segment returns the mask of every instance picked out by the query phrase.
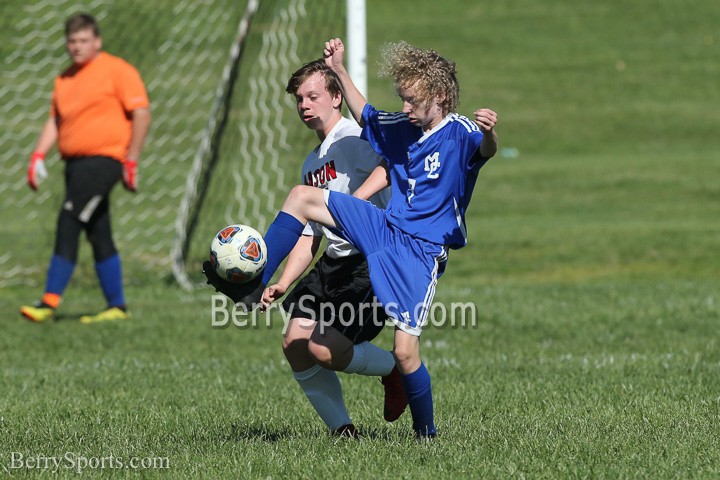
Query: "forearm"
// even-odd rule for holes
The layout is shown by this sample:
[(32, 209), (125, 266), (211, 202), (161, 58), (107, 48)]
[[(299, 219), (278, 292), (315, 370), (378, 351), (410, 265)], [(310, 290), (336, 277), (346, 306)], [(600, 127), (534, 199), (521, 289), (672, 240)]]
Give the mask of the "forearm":
[(352, 195), (363, 200), (367, 200), (372, 196), (383, 189), (390, 185), (389, 173), (387, 167), (387, 163), (383, 160), (371, 173), (365, 181)]
[(53, 117), (49, 117), (45, 123), (38, 138), (34, 151), (46, 154), (56, 142), (58, 137), (58, 129), (56, 119)]
[(496, 154), (498, 146), (498, 142), (497, 135), (494, 129), (485, 133), (481, 142), (479, 149), (480, 155), (485, 158), (491, 158)]
[(132, 111), (132, 126), (131, 137), (126, 154), (126, 158), (138, 160), (142, 151), (147, 133), (150, 126), (151, 118), (150, 109), (145, 108)]
[(344, 59), (345, 48), (340, 38), (334, 38), (326, 41), (323, 53), (326, 65), (337, 75), (340, 82), (343, 96), (351, 113), (360, 126), (364, 126), (364, 122), (362, 118), (362, 113), (367, 101), (361, 92), (357, 89), (352, 80), (343, 63)]
[(316, 237), (307, 235), (303, 235), (298, 241), (293, 249), (288, 256), (285, 266), (277, 282), (275, 282), (287, 288), (300, 277), (311, 264), (319, 247), (322, 237)]
[(354, 84), (349, 74), (342, 64), (334, 68), (334, 70), (340, 80), (343, 96), (350, 112), (358, 124), (362, 127), (364, 126), (364, 121), (362, 117), (362, 113), (367, 101)]
[(491, 158), (496, 154), (498, 146), (498, 140), (494, 128), (497, 122), (498, 117), (496, 112), (488, 108), (480, 108), (474, 112), (474, 118), (475, 122), (483, 134), (482, 140), (477, 152), (482, 158)]

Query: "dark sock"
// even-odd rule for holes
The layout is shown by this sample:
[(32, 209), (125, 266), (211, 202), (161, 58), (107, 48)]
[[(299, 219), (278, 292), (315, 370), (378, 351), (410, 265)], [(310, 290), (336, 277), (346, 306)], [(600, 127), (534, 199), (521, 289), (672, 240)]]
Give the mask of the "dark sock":
[(304, 230), (304, 226), (301, 222), (291, 215), (281, 211), (268, 229), (264, 237), (267, 248), (267, 262), (263, 272), (262, 284), (267, 286), (278, 267), (294, 247)]
[(418, 435), (425, 436), (433, 436), (437, 433), (434, 423), (433, 403), (430, 376), (423, 362), (418, 369), (413, 373), (406, 375), (401, 375), (408, 400), (413, 420), (413, 428)]

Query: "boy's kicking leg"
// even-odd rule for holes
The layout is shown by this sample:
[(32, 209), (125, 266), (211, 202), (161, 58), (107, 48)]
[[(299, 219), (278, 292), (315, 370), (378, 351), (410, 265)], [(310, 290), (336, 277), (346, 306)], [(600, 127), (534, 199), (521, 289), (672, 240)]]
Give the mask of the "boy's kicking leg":
[(264, 237), (267, 248), (267, 262), (262, 275), (253, 281), (246, 283), (236, 284), (225, 281), (218, 276), (209, 261), (203, 262), (203, 272), (211, 285), (231, 299), (237, 304), (243, 304), (249, 311), (260, 304), (263, 292), (277, 269), (282, 262), (289, 254), (299, 239), (306, 224), (311, 220), (334, 228), (336, 224), (325, 203), (323, 189), (301, 185), (293, 188), (284, 202), (282, 209), (268, 229)]
[(273, 275), (282, 261), (287, 257), (301, 235), (305, 225), (310, 220), (315, 221), (329, 227), (335, 227), (336, 223), (326, 205), (324, 198), (324, 190), (307, 186), (296, 186), (290, 192), (283, 205), (281, 211), (268, 229), (264, 237), (268, 250), (267, 254), (268, 260), (263, 273), (262, 284), (268, 285)]

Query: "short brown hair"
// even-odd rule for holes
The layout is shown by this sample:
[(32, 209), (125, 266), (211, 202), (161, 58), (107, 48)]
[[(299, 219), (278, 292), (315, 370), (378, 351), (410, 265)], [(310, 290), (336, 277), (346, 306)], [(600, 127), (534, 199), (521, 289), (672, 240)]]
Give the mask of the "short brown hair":
[(296, 94), (301, 85), (312, 75), (319, 72), (324, 76), (326, 90), (333, 96), (342, 94), (340, 82), (337, 76), (325, 63), (324, 59), (318, 59), (305, 64), (292, 74), (287, 84), (286, 91), (289, 94)]
[(65, 24), (65, 33), (66, 37), (81, 30), (92, 29), (94, 36), (99, 37), (101, 36), (98, 23), (92, 15), (85, 13), (79, 13), (68, 18)]

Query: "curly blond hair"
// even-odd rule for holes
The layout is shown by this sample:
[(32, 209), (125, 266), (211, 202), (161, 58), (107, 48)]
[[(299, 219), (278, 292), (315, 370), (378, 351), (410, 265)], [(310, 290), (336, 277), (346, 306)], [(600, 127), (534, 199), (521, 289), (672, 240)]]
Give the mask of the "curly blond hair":
[(387, 43), (381, 49), (382, 59), (379, 72), (381, 76), (393, 78), (396, 90), (399, 94), (400, 90), (408, 87), (415, 86), (420, 100), (427, 104), (437, 97), (439, 105), (445, 114), (456, 111), (459, 100), (459, 86), (456, 76), (456, 64), (440, 56), (435, 50), (423, 50), (402, 41), (397, 43)]

